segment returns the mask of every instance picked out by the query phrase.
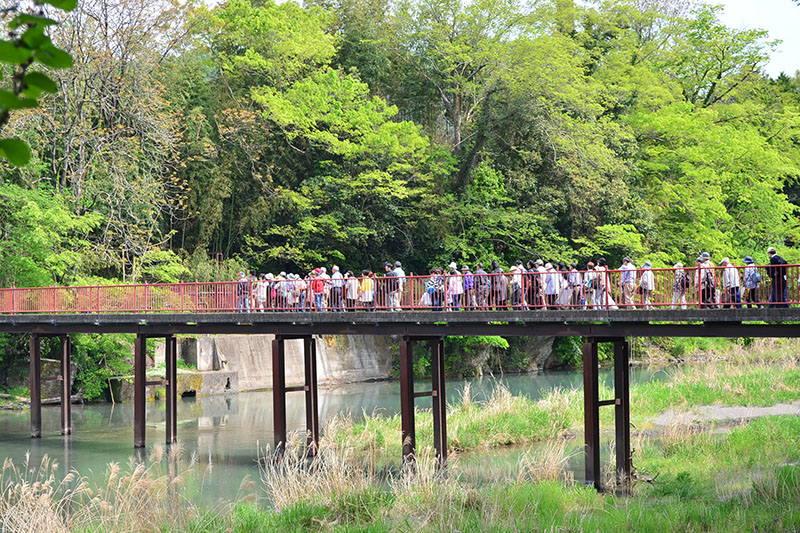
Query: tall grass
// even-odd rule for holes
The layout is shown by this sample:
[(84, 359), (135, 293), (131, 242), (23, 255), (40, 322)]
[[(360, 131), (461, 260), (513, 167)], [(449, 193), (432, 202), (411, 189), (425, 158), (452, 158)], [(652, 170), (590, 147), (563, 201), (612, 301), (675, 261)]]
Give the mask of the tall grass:
[(179, 448), (175, 447), (167, 455), (162, 446), (155, 446), (148, 460), (149, 466), (132, 460), (124, 467), (117, 463), (110, 463), (101, 476), (85, 475), (72, 471), (60, 479), (58, 473), (59, 465), (46, 456), (37, 464), (31, 464), (29, 454), (22, 465), (15, 465), (11, 459), (5, 459), (0, 477), (0, 531), (24, 532), (101, 531), (158, 531), (166, 527), (182, 526), (200, 514), (194, 504), (185, 494), (186, 477), (196, 474), (195, 458), (183, 459)]

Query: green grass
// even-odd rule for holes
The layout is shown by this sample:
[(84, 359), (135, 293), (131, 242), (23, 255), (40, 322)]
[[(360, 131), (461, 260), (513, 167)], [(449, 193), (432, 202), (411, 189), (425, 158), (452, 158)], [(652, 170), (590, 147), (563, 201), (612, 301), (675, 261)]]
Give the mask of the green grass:
[[(631, 387), (631, 406), (632, 418), (637, 427), (644, 428), (651, 424), (647, 420), (670, 409), (677, 412), (690, 411), (699, 406), (716, 404), (730, 406), (765, 406), (800, 400), (800, 366), (794, 358), (777, 363), (768, 362), (718, 363), (711, 365), (688, 365), (673, 369), (665, 381), (636, 384)], [(523, 396), (512, 396), (503, 386), (499, 386), (485, 403), (471, 400), (468, 389), (461, 401), (448, 405), (448, 439), (452, 450), (464, 451), (501, 446), (525, 444), (549, 439), (583, 430), (583, 391), (578, 389), (552, 391), (542, 399), (535, 401)], [(401, 424), (399, 415), (388, 417), (372, 415), (357, 423), (344, 420), (333, 426), (332, 439), (341, 445), (372, 453), (381, 461), (395, 462), (400, 455), (400, 440)], [(416, 420), (417, 442), (432, 442), (432, 412), (426, 409), (417, 411)], [(614, 409), (606, 408), (600, 410), (603, 427), (613, 427)], [(600, 399), (613, 398), (615, 393), (600, 383)]]
[(385, 489), (346, 491), (325, 502), (311, 496), (309, 501), (301, 499), (277, 511), (259, 510), (252, 506), (237, 506), (227, 523), (233, 531), (549, 531), (660, 531), (673, 530), (700, 531), (793, 531), (800, 527), (800, 468), (796, 464), (800, 456), (800, 417), (768, 417), (736, 428), (728, 435), (699, 434), (675, 436), (674, 443), (644, 442), (636, 462), (638, 467), (660, 474), (653, 484), (638, 483), (631, 498), (599, 493), (592, 489), (556, 481), (475, 484), (444, 478), (405, 483)]

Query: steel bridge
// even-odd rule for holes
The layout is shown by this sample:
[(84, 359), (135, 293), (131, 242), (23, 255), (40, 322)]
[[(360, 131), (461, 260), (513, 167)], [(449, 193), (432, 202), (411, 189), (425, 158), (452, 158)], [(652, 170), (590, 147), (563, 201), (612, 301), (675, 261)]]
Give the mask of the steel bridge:
[[(445, 467), (448, 453), (444, 353), (444, 338), (449, 335), (552, 336), (583, 336), (583, 357), (586, 483), (600, 489), (599, 408), (613, 405), (615, 412), (617, 482), (623, 492), (629, 487), (631, 472), (629, 375), (630, 337), (800, 337), (800, 307), (741, 309), (641, 309), (487, 310), (443, 312), (424, 310), (393, 312), (282, 312), (248, 313), (215, 312), (0, 314), (0, 332), (30, 334), (31, 438), (41, 438), (41, 382), (47, 380), (61, 381), (61, 434), (71, 434), (70, 397), (70, 335), (78, 333), (134, 333), (134, 448), (144, 448), (146, 385), (158, 384), (166, 387), (166, 444), (177, 442), (176, 334), (274, 334), (270, 355), (273, 367), (273, 415), (276, 455), (282, 455), (287, 437), (286, 393), (297, 392), (305, 393), (307, 450), (313, 456), (319, 440), (315, 335), (395, 335), (399, 342), (403, 461), (413, 465), (416, 449), (414, 398), (431, 396), (434, 428), (434, 448), (439, 466)], [(291, 339), (304, 340), (305, 381), (301, 387), (285, 386), (284, 342)], [(428, 343), (432, 358), (432, 388), (426, 392), (414, 392), (412, 344)], [(614, 343), (614, 398), (598, 398), (598, 343)], [(166, 379), (152, 382), (146, 378), (146, 339), (156, 337), (166, 339)], [(58, 376), (41, 377), (41, 340), (44, 336), (61, 338), (61, 372)]]

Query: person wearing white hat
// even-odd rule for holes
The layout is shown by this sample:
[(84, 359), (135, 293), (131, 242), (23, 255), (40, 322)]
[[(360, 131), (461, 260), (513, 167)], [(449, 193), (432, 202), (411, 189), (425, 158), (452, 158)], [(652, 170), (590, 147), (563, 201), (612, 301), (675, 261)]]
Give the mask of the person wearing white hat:
[(561, 277), (554, 268), (552, 264), (548, 262), (544, 266), (544, 268), (547, 273), (545, 277), (545, 297), (547, 305), (547, 309), (553, 310), (557, 309), (556, 301), (560, 290), (560, 283)]
[(639, 285), (642, 291), (642, 296), (643, 304), (645, 309), (653, 309), (651, 297), (655, 289), (654, 275), (652, 271), (650, 262), (646, 261), (642, 266), (642, 271)]
[(672, 309), (676, 309), (679, 303), (682, 309), (686, 309), (686, 294), (690, 286), (690, 279), (684, 269), (684, 265), (679, 262), (674, 265), (673, 299), (672, 300)]
[(722, 259), (720, 266), (725, 267), (722, 276), (723, 295), (724, 301), (723, 308), (730, 308), (732, 307), (741, 308), (740, 280), (740, 276), (737, 269), (733, 263), (727, 257)]
[(460, 310), (461, 299), (464, 292), (462, 275), (457, 270), (457, 266), (455, 262), (451, 262), (449, 266), (449, 271), (447, 275), (447, 298), (448, 304), (451, 310), (456, 311)]

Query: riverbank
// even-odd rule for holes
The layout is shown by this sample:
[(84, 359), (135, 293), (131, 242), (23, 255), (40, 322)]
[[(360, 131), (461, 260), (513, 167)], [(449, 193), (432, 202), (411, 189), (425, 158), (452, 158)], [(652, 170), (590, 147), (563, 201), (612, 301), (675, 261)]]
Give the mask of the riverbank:
[[(196, 462), (176, 454), (165, 458), (160, 446), (155, 447), (148, 466), (110, 464), (104, 476), (92, 477), (70, 476), (58, 483), (54, 464), (14, 466), (7, 461), (0, 476), (0, 511), (6, 530), (23, 532), (104, 531), (403, 531), (530, 531), (559, 529), (615, 531), (619, 530), (790, 531), (800, 526), (800, 417), (766, 417), (734, 428), (727, 433), (676, 431), (658, 440), (639, 435), (635, 438), (637, 477), (631, 497), (596, 492), (573, 479), (567, 467), (573, 453), (560, 442), (522, 454), (518, 460), (515, 478), (492, 479), (490, 464), (480, 480), (463, 474), (457, 455), (444, 476), (436, 472), (429, 448), (421, 450), (416, 473), (380, 469), (357, 452), (324, 440), (318, 459), (310, 463), (296, 458), (301, 448), (291, 443), (287, 461), (277, 468), (265, 461), (257, 485), (259, 497), (233, 497), (233, 502), (200, 509), (186, 494), (197, 488)], [(605, 472), (609, 489), (614, 478), (610, 470)]]

